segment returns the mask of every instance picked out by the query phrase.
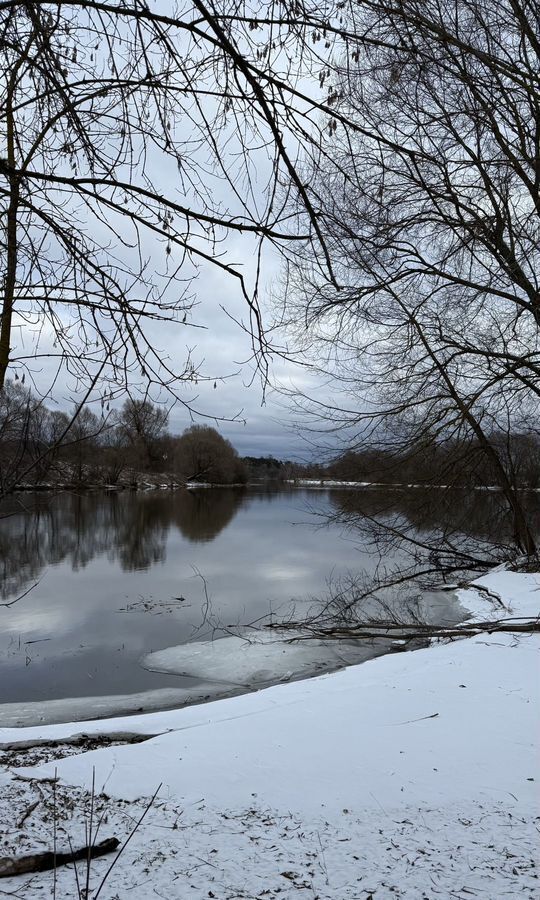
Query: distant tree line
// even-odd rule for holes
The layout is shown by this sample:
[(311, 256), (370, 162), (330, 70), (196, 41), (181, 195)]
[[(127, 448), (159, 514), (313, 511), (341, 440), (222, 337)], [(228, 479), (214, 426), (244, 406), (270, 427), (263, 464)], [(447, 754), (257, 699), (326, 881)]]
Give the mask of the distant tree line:
[(71, 484), (78, 486), (93, 484), (127, 484), (162, 475), (170, 479), (218, 484), (244, 484), (248, 481), (276, 483), (303, 477), (322, 477), (325, 470), (321, 465), (304, 465), (278, 459), (270, 455), (240, 457), (234, 447), (215, 428), (195, 423), (178, 436), (168, 432), (168, 409), (145, 399), (128, 398), (119, 409), (108, 409), (106, 405), (96, 413), (87, 406), (75, 406), (69, 411), (52, 410), (19, 380), (7, 380), (0, 398), (0, 498), (20, 486)]
[(216, 429), (205, 425), (193, 425), (177, 436), (168, 433), (168, 410), (147, 400), (128, 398), (119, 410), (102, 409), (99, 415), (86, 406), (66, 412), (51, 409), (18, 381), (8, 380), (0, 397), (0, 496), (5, 496), (18, 486), (67, 483), (78, 485), (101, 483), (112, 484), (135, 482), (150, 476), (164, 474), (179, 481), (193, 481), (226, 484), (245, 483), (248, 477), (248, 469), (230, 442), (221, 436)]
[[(301, 463), (281, 460), (270, 455), (240, 457), (230, 442), (209, 425), (192, 425), (179, 436), (168, 432), (168, 410), (146, 399), (128, 398), (118, 410), (101, 410), (99, 416), (86, 406), (68, 411), (52, 410), (19, 381), (8, 380), (0, 398), (0, 496), (8, 494), (18, 485), (30, 485), (68, 483), (76, 485), (129, 483), (164, 474), (171, 479), (219, 484), (244, 484), (248, 481), (280, 483), (305, 478), (390, 484), (437, 484), (461, 487), (497, 485), (498, 473), (478, 442), (451, 440), (444, 443), (428, 439), (409, 450), (361, 447), (338, 453), (330, 459)], [(490, 441), (503, 461), (514, 488), (540, 488), (540, 437), (533, 431), (509, 435), (503, 432), (490, 434)]]
[[(383, 448), (348, 450), (336, 456), (324, 469), (324, 477), (344, 481), (366, 481), (390, 484), (408, 484), (443, 485), (451, 487), (487, 487), (498, 486), (498, 469), (486, 455), (482, 446), (474, 439), (460, 441), (454, 440), (441, 443), (427, 440), (420, 446), (398, 451)], [(503, 462), (514, 490), (540, 488), (540, 437), (534, 432), (509, 434), (496, 432), (490, 435), (490, 443), (497, 449), (498, 457)]]

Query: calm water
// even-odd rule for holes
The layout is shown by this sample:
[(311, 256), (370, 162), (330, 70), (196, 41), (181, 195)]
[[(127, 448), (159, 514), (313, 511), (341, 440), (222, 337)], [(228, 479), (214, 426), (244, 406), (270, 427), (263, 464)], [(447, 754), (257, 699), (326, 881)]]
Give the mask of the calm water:
[[(0, 522), (0, 583), (3, 603), (8, 603), (37, 582), (37, 586), (11, 606), (0, 607), (0, 703), (128, 693), (179, 685), (179, 677), (148, 672), (140, 666), (141, 657), (150, 651), (196, 639), (209, 638), (213, 622), (228, 625), (251, 623), (271, 611), (285, 616), (292, 604), (323, 592), (328, 578), (357, 568), (375, 566), (375, 560), (357, 548), (358, 536), (343, 528), (342, 518), (335, 513), (356, 502), (352, 492), (294, 490), (274, 492), (249, 488), (140, 493), (20, 495)], [(333, 523), (321, 528), (326, 515), (335, 516)], [(210, 604), (205, 623), (205, 585)]]
[[(178, 685), (178, 677), (146, 672), (138, 663), (144, 653), (196, 638), (209, 637), (209, 627), (203, 624), (204, 582), (211, 602), (211, 618), (226, 625), (250, 622), (272, 610), (287, 612), (293, 599), (319, 592), (331, 570), (352, 567), (358, 552), (338, 527), (320, 530), (318, 517), (306, 508), (312, 496), (303, 491), (272, 493), (231, 489), (204, 489), (193, 491), (107, 494), (20, 496), (29, 511), (15, 513), (0, 521), (0, 546), (2, 599), (9, 602), (37, 581), (37, 586), (12, 606), (0, 608), (0, 702), (125, 693)], [(322, 509), (329, 504), (328, 498), (317, 497)]]

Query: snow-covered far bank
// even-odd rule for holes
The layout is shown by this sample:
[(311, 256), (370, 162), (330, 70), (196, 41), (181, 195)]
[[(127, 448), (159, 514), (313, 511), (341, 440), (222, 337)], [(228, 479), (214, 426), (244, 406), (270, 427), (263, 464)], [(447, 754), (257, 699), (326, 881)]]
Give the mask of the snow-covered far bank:
[[(101, 897), (170, 898), (329, 898), (333, 900), (468, 898), (538, 897), (538, 812), (540, 808), (540, 762), (536, 748), (540, 731), (540, 635), (486, 634), (409, 653), (384, 656), (336, 673), (181, 710), (97, 722), (0, 731), (3, 743), (60, 740), (84, 731), (89, 734), (131, 732), (156, 736), (136, 745), (120, 744), (16, 769), (24, 778), (51, 778), (57, 769), (61, 793), (72, 787), (78, 798), (74, 808), (67, 809), (60, 825), (77, 838), (83, 827), (83, 788), (89, 788), (93, 775), (108, 817), (100, 836), (126, 837), (146, 798), (162, 783), (157, 801), (113, 871)], [(499, 596), (515, 615), (537, 615), (540, 608), (540, 576), (498, 571), (479, 579), (480, 585)], [(29, 806), (37, 788), (4, 773), (0, 814), (9, 834)], [(44, 799), (26, 819), (23, 847), (52, 843), (50, 809)], [(42, 873), (28, 884), (23, 877), (4, 880), (2, 887), (30, 899), (51, 895), (52, 875)], [(493, 601), (476, 590), (460, 591), (460, 601), (484, 619)], [(61, 870), (58, 897), (76, 896), (72, 871)], [(18, 762), (32, 762), (32, 749), (9, 750)], [(94, 885), (109, 862), (95, 861)]]
[[(424, 482), (417, 483), (397, 482), (382, 482), (342, 480), (322, 477), (324, 478), (298, 478), (288, 479), (283, 483), (297, 487), (321, 489), (338, 488), (373, 488), (396, 489), (414, 489), (435, 490), (439, 489), (461, 491), (480, 491), (499, 492), (503, 489), (497, 485), (459, 485), (435, 484)], [(519, 488), (523, 492), (540, 492), (540, 488), (525, 485)]]

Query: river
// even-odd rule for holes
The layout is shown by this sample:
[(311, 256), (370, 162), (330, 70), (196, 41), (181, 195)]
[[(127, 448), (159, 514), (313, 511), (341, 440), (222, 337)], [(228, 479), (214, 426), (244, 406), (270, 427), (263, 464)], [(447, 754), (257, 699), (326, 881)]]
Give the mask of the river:
[[(0, 610), (0, 725), (19, 721), (13, 710), (31, 704), (25, 722), (75, 717), (80, 699), (81, 717), (196, 701), (212, 695), (200, 670), (196, 675), (150, 671), (143, 666), (147, 654), (167, 647), (216, 638), (273, 614), (275, 618), (306, 611), (306, 605), (325, 590), (328, 580), (362, 568), (369, 573), (379, 561), (370, 548), (363, 547), (347, 519), (358, 502), (359, 492), (255, 487), (168, 491), (22, 494), (11, 500), (0, 522), (0, 588), (3, 605)], [(452, 594), (437, 598), (435, 620), (457, 621), (463, 614)], [(346, 659), (360, 662), (389, 648), (365, 644)], [(138, 697), (136, 704), (122, 701), (105, 708), (83, 698)], [(69, 698), (72, 702), (41, 717), (38, 704)]]

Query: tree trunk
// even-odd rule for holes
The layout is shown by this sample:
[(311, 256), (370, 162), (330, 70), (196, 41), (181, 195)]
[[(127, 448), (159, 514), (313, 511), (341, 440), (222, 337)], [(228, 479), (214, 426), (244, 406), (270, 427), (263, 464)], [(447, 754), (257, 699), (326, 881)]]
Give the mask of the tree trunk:
[(4, 292), (2, 304), (0, 339), (0, 391), (3, 390), (10, 354), (10, 345), (16, 278), (18, 254), (17, 249), (17, 214), (19, 205), (20, 189), (20, 177), (15, 171), (14, 115), (12, 106), (14, 83), (13, 78), (8, 91), (6, 119), (7, 141), (7, 157), (9, 189), (10, 197), (7, 214), (6, 241), (6, 271), (4, 281)]

